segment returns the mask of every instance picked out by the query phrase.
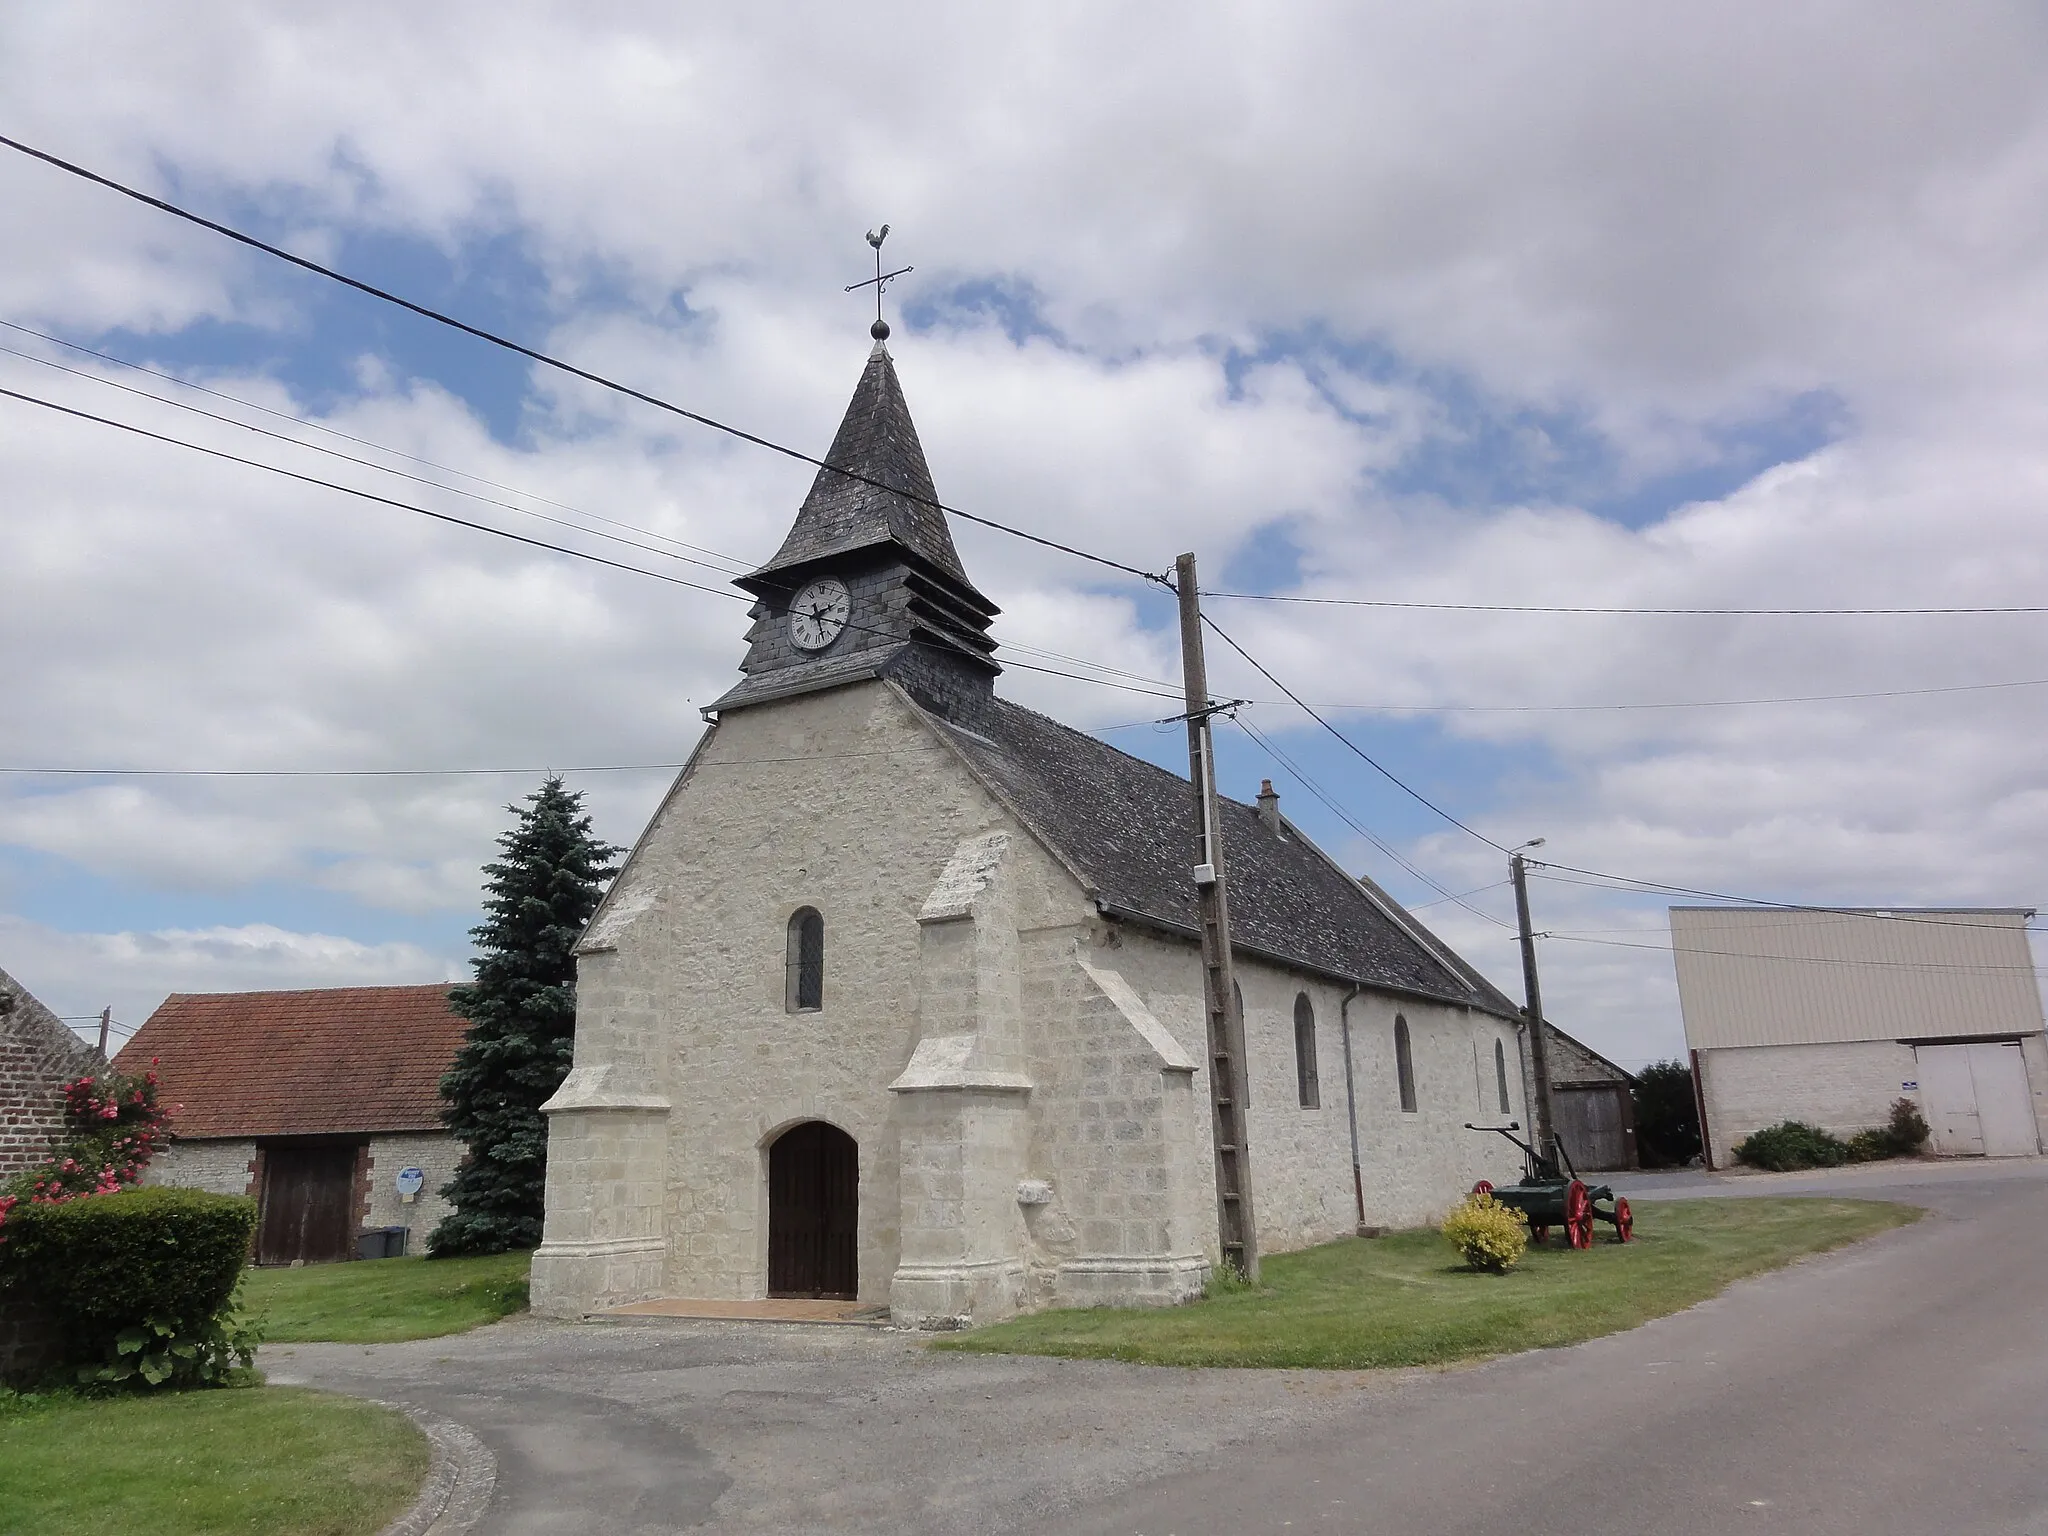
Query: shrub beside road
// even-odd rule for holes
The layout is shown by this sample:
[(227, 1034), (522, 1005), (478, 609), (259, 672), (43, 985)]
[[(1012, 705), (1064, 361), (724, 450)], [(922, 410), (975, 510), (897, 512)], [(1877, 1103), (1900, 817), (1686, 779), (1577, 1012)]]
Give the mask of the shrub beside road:
[(1360, 1368), (1441, 1364), (1573, 1343), (1635, 1326), (1713, 1296), (1735, 1281), (1918, 1220), (1918, 1208), (1884, 1202), (1803, 1198), (1745, 1198), (1636, 1203), (1635, 1241), (1625, 1245), (1599, 1239), (1588, 1251), (1535, 1246), (1506, 1274), (1479, 1273), (1458, 1263), (1434, 1228), (1401, 1232), (1377, 1239), (1352, 1239), (1264, 1260), (1259, 1287), (1224, 1287), (1199, 1302), (1156, 1310), (1072, 1309), (1036, 1313), (939, 1341), (934, 1348), (1113, 1359), (1161, 1365)]

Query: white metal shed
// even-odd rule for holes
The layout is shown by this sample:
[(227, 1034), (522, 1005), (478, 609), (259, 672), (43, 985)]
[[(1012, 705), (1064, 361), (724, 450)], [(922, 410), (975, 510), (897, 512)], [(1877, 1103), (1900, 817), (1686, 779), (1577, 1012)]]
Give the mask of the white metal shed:
[(2043, 1037), (2043, 1008), (2027, 927), (2031, 908), (1828, 908), (1672, 907), (1671, 931), (1686, 1037), (1692, 1055), (1710, 1167), (1732, 1162), (1732, 1147), (1756, 1128), (1801, 1119), (1842, 1135), (1883, 1123), (1895, 1098), (1916, 1098), (1933, 1131), (1932, 1150), (1947, 1155), (2033, 1155), (2041, 1150), (2040, 1127), (2048, 1122), (2048, 1046)]

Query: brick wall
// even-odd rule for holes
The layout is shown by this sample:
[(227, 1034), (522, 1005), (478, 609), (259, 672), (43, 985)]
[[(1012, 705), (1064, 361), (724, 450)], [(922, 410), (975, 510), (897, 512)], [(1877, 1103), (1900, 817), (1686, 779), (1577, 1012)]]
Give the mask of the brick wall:
[(4, 971), (0, 971), (0, 1180), (42, 1161), (64, 1129), (62, 1085), (104, 1066), (104, 1060)]

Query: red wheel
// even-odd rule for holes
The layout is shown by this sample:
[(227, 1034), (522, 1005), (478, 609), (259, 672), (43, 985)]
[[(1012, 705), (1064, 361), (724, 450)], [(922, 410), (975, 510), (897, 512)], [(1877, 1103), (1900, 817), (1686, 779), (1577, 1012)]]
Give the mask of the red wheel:
[(1590, 1198), (1586, 1187), (1581, 1180), (1573, 1179), (1567, 1187), (1565, 1201), (1565, 1226), (1569, 1246), (1574, 1249), (1585, 1249), (1591, 1246), (1593, 1216)]
[(1490, 1180), (1482, 1179), (1475, 1183), (1472, 1189), (1472, 1194), (1477, 1195), (1483, 1194), (1491, 1196), (1495, 1187)]
[(1632, 1213), (1626, 1197), (1617, 1197), (1615, 1203), (1615, 1221), (1617, 1241), (1624, 1243), (1631, 1242), (1633, 1228)]
[(1533, 1245), (1541, 1246), (1547, 1243), (1549, 1231), (1548, 1225), (1532, 1223), (1530, 1230), (1531, 1241)]

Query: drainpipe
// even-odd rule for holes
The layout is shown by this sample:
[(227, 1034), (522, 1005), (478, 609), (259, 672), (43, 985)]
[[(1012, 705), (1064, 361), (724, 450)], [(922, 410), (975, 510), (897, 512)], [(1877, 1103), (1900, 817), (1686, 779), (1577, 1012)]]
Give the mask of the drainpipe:
[(1361, 1163), (1351, 1037), (1348, 1019), (1348, 1007), (1362, 990), (1362, 985), (1355, 985), (1340, 1005), (1340, 1030), (1344, 1059), (1351, 1160), (1358, 1227), (1362, 1230), (1364, 1223)]

